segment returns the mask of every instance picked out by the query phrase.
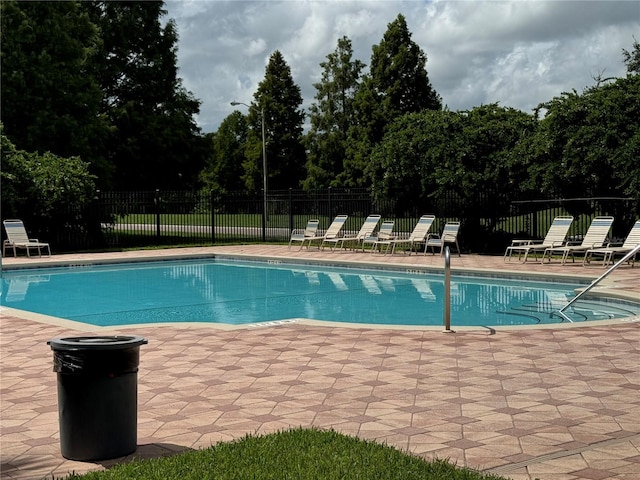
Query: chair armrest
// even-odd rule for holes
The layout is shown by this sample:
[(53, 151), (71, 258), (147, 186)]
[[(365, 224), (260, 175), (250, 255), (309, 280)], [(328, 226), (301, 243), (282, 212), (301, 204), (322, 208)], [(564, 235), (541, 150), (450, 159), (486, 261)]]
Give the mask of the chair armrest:
[(552, 247), (558, 247), (566, 245), (567, 244), (563, 241), (558, 241), (560, 242), (552, 242)]
[[(342, 238), (346, 240), (349, 239), (356, 239), (358, 238), (358, 234), (349, 232), (350, 233), (344, 233), (342, 237)], [(367, 232), (363, 238), (369, 236), (370, 234), (368, 233)]]
[(379, 241), (392, 240), (396, 238), (397, 237), (393, 234), (389, 234), (382, 232), (378, 232), (377, 236), (377, 240)]
[(604, 246), (607, 247), (619, 247), (623, 245), (623, 243), (621, 242), (609, 242)]
[(513, 239), (515, 240), (512, 240), (512, 246), (519, 246), (530, 245), (534, 242), (531, 240), (517, 239)]

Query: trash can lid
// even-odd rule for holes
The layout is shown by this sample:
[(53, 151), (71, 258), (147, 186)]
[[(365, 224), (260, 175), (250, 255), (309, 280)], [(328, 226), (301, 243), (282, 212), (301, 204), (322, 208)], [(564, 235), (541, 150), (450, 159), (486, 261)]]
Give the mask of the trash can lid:
[(83, 336), (81, 337), (60, 337), (49, 340), (47, 344), (51, 346), (52, 350), (110, 350), (131, 348), (148, 343), (147, 339), (140, 336)]

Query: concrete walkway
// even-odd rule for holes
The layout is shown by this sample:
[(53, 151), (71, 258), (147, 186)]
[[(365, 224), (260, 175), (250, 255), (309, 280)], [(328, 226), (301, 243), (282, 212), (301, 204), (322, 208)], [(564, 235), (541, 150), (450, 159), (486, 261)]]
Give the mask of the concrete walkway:
[[(0, 390), (1, 479), (36, 479), (104, 468), (129, 459), (123, 458), (96, 463), (67, 461), (60, 455), (56, 383), (51, 351), (45, 342), (53, 337), (92, 334), (133, 334), (145, 336), (150, 342), (142, 347), (138, 382), (138, 457), (154, 457), (208, 446), (216, 442), (237, 439), (249, 433), (267, 433), (296, 426), (330, 428), (344, 433), (382, 442), (427, 458), (448, 458), (459, 465), (494, 472), (515, 480), (640, 479), (640, 318), (545, 328), (471, 328), (444, 335), (439, 328), (367, 328), (301, 321), (253, 327), (224, 328), (208, 325), (151, 325), (102, 329), (95, 327), (71, 329), (70, 324), (2, 308), (0, 326), (1, 381)], [(42, 263), (76, 264), (154, 256), (247, 255), (270, 259), (293, 257), (310, 261), (394, 263), (420, 268), (442, 268), (442, 258), (429, 255), (373, 255), (349, 252), (289, 250), (285, 247), (254, 245), (92, 255), (59, 255), (42, 259)], [(596, 266), (504, 263), (501, 257), (452, 256), (452, 268), (457, 269), (557, 274), (594, 279), (604, 271)], [(640, 299), (640, 269), (623, 266), (607, 282), (607, 288), (616, 294)], [(3, 259), (3, 266), (37, 263), (41, 260)]]

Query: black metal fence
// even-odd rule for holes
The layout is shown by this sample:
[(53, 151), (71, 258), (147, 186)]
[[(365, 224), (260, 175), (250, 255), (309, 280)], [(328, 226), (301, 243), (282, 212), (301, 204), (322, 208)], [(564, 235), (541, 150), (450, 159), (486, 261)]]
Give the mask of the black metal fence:
[(263, 194), (235, 193), (218, 196), (208, 192), (165, 191), (125, 192), (100, 192), (83, 215), (83, 226), (60, 222), (56, 225), (41, 226), (38, 232), (42, 240), (48, 241), (56, 252), (150, 247), (165, 245), (198, 245), (258, 242), (288, 242), (292, 229), (303, 228), (310, 218), (319, 218), (321, 230), (327, 227), (336, 215), (345, 214), (349, 216), (344, 230), (357, 232), (367, 215), (374, 213), (395, 221), (395, 232), (411, 232), (421, 214), (434, 214), (437, 218), (432, 230), (439, 233), (447, 221), (458, 220), (462, 222), (460, 240), (463, 250), (478, 253), (501, 253), (512, 238), (543, 238), (555, 215), (573, 215), (575, 219), (570, 232), (571, 237), (578, 238), (585, 233), (593, 216), (610, 214), (616, 218), (612, 233), (613, 237), (625, 237), (638, 214), (638, 201), (630, 198), (594, 198), (527, 200), (510, 200), (494, 192), (477, 194), (472, 199), (462, 198), (453, 193), (404, 208), (390, 200), (375, 200), (368, 189), (326, 189), (308, 192), (301, 190), (274, 191), (268, 192), (266, 213)]

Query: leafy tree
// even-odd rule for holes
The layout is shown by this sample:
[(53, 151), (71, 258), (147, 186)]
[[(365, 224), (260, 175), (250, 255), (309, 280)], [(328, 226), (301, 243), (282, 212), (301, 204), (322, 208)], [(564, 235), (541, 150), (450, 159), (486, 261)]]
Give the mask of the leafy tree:
[(531, 172), (544, 193), (569, 197), (600, 196), (618, 196), (624, 194), (633, 194), (638, 191), (630, 170), (637, 161), (637, 157), (633, 158), (633, 149), (629, 150), (640, 131), (640, 76), (634, 75), (608, 84), (589, 88), (582, 94), (567, 92), (541, 105), (547, 111), (540, 124), (537, 136), (532, 139), (537, 156), (534, 160)]
[(432, 199), (447, 190), (447, 185), (438, 182), (441, 177), (448, 183), (448, 175), (454, 176), (458, 173), (455, 166), (459, 163), (459, 157), (465, 154), (465, 145), (463, 141), (464, 119), (459, 113), (447, 111), (425, 111), (405, 115), (397, 118), (389, 128), (382, 142), (376, 147), (371, 156), (371, 161), (367, 168), (367, 176), (372, 179), (372, 190), (375, 198), (380, 200), (389, 198), (396, 199), (396, 215), (402, 215), (406, 212), (417, 214), (432, 205)]
[(313, 103), (310, 108), (310, 118), (311, 128), (305, 139), (308, 151), (307, 177), (304, 183), (305, 189), (324, 188), (332, 185), (337, 175), (342, 171), (347, 148), (347, 132), (355, 120), (353, 102), (358, 88), (361, 71), (364, 67), (363, 63), (352, 59), (353, 53), (351, 41), (345, 36), (338, 40), (337, 49), (327, 56), (327, 61), (320, 64), (323, 69), (322, 81), (313, 85), (317, 89), (316, 97), (317, 103)]
[[(626, 196), (640, 198), (640, 166), (637, 161), (640, 150), (640, 75), (634, 74), (609, 83), (588, 88), (582, 94), (567, 92), (538, 107), (544, 113), (537, 130), (521, 150), (528, 156), (530, 188), (537, 187), (540, 194), (568, 198), (597, 197), (621, 197)], [(635, 216), (640, 210), (640, 202), (636, 203), (635, 212), (608, 212), (620, 220), (613, 227), (617, 230), (626, 228), (631, 216)], [(578, 205), (570, 213), (577, 214), (590, 210), (589, 205)]]
[[(521, 158), (512, 154), (519, 144), (526, 141), (536, 130), (536, 121), (534, 116), (510, 107), (501, 107), (496, 104), (488, 104), (463, 112), (464, 126), (461, 137), (465, 145), (464, 155), (459, 156), (456, 163), (446, 170), (442, 169), (436, 173), (442, 194), (442, 187), (455, 192), (461, 202), (459, 215), (463, 222), (463, 227), (467, 236), (485, 237), (485, 233), (491, 234), (495, 232), (499, 220), (509, 212), (511, 200), (519, 198), (522, 190), (521, 180), (526, 176), (526, 165)], [(485, 225), (480, 226), (481, 211), (485, 211)], [(480, 247), (486, 248), (488, 243)], [(491, 215), (486, 215), (487, 210)]]
[(0, 140), (3, 156), (3, 166), (0, 176), (2, 184), (2, 211), (5, 218), (21, 218), (29, 227), (34, 236), (39, 236), (50, 238), (53, 233), (62, 229), (77, 229), (94, 230), (98, 224), (92, 224), (84, 215), (85, 209), (95, 196), (95, 177), (89, 171), (89, 165), (78, 157), (61, 157), (49, 152), (41, 154), (18, 149), (2, 132)]
[[(520, 187), (519, 182), (524, 168), (510, 152), (535, 131), (535, 117), (520, 111), (492, 104), (475, 108), (467, 112), (429, 111), (404, 115), (391, 125), (382, 142), (374, 149), (367, 173), (373, 180), (373, 190), (375, 197), (396, 199), (398, 214), (407, 211), (418, 214), (437, 209), (440, 215), (461, 218), (464, 236), (468, 238), (486, 238), (486, 234), (494, 232), (499, 219), (507, 213), (508, 201), (518, 195)], [(445, 197), (456, 199), (456, 210), (444, 211), (437, 203)], [(480, 209), (492, 212), (485, 227), (480, 226)], [(478, 231), (482, 228), (487, 229), (481, 236)]]
[(254, 95), (254, 101), (250, 107), (247, 120), (249, 128), (245, 150), (244, 175), (245, 186), (251, 191), (260, 191), (262, 184), (262, 121), (264, 121), (267, 161), (268, 189), (298, 188), (304, 176), (305, 151), (302, 141), (303, 124), (305, 115), (301, 107), (302, 101), (300, 89), (293, 81), (290, 68), (279, 51), (275, 51), (271, 56), (266, 67), (265, 77)]
[(224, 193), (243, 189), (244, 185), (241, 178), (243, 174), (242, 164), (244, 160), (244, 150), (248, 132), (246, 117), (236, 110), (222, 121), (217, 132), (210, 137), (213, 147), (213, 154), (210, 162), (201, 174), (201, 179), (205, 186), (217, 193)]
[(412, 41), (404, 16), (400, 13), (394, 22), (390, 23), (379, 45), (374, 45), (371, 60), (370, 73), (363, 81), (354, 101), (354, 114), (357, 120), (350, 128), (348, 135), (350, 145), (344, 173), (338, 178), (341, 184), (348, 185), (368, 186), (372, 180), (363, 175), (373, 150), (382, 139), (388, 126), (397, 118), (405, 114), (419, 112), (426, 110), (438, 110), (442, 108), (440, 98), (431, 85), (425, 68), (427, 57), (416, 43)]
[(101, 41), (98, 52), (93, 58), (92, 69), (103, 92), (102, 108), (113, 126), (108, 145), (108, 155), (115, 166), (115, 185), (119, 188), (190, 188), (195, 186), (198, 173), (202, 170), (206, 156), (206, 146), (194, 118), (199, 113), (199, 102), (183, 86), (177, 75), (176, 45), (177, 41), (176, 25), (172, 20), (162, 27), (160, 19), (166, 12), (161, 1), (132, 2), (124, 1), (94, 1), (81, 4), (100, 31)]
[(19, 148), (32, 152), (52, 152), (63, 157), (78, 156), (91, 163), (91, 171), (96, 175), (109, 177), (110, 168), (103, 152), (109, 124), (100, 109), (102, 96), (99, 86), (91, 72), (89, 64), (100, 44), (97, 28), (76, 2), (19, 2), (7, 0), (0, 2), (1, 36), (1, 89), (4, 132)]

